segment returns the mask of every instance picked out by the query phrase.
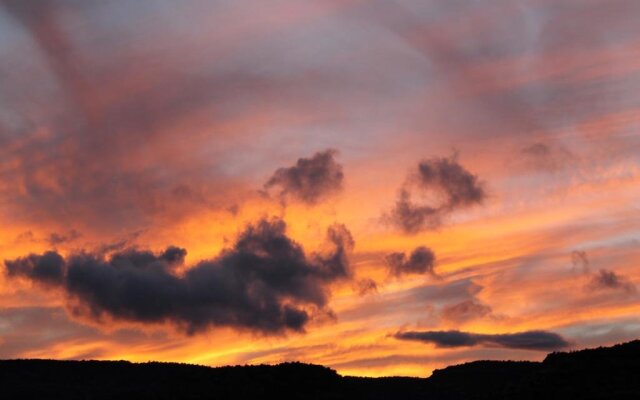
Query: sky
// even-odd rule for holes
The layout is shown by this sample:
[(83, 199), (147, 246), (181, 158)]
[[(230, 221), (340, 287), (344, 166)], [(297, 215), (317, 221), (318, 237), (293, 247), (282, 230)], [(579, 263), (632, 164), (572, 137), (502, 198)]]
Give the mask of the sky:
[(215, 366), (299, 361), (326, 365), (345, 375), (379, 376), (392, 375), (429, 376), (434, 369), (477, 359), (541, 360), (548, 352), (614, 344), (640, 337), (640, 31), (640, 2), (633, 0), (318, 0), (134, 1), (119, 0), (0, 0), (0, 358), (110, 359), (175, 361)]

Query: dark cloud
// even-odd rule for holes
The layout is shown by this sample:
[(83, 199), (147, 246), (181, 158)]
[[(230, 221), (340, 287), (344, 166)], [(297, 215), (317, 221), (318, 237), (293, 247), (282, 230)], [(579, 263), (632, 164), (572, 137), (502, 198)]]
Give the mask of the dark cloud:
[(350, 232), (344, 224), (333, 224), (327, 230), (327, 241), (333, 245), (333, 251), (325, 255), (316, 254), (315, 257), (320, 267), (321, 274), (328, 280), (333, 280), (337, 278), (346, 278), (350, 276), (351, 272), (349, 268), (348, 255), (355, 245), (353, 238)]
[(158, 254), (152, 252), (147, 250), (141, 250), (133, 248), (129, 248), (119, 252), (113, 253), (110, 258), (109, 263), (117, 267), (140, 269), (156, 269), (169, 271), (175, 267), (182, 264), (187, 253), (185, 249), (174, 246), (168, 246), (165, 250)]
[(636, 286), (630, 281), (627, 278), (607, 269), (599, 269), (598, 272), (590, 273), (590, 261), (586, 252), (576, 250), (571, 253), (572, 264), (574, 269), (580, 269), (583, 274), (591, 278), (584, 288), (588, 291), (613, 290), (619, 290), (631, 294), (636, 292)]
[(440, 190), (445, 196), (446, 201), (443, 206), (450, 209), (454, 209), (482, 203), (485, 197), (485, 193), (477, 177), (472, 174), (458, 163), (456, 157), (454, 156), (448, 158), (435, 158), (423, 161), (418, 166), (418, 183), (424, 190)]
[(61, 255), (53, 251), (49, 251), (41, 255), (31, 254), (25, 257), (18, 258), (10, 261), (4, 261), (8, 277), (23, 277), (36, 282), (49, 285), (63, 285), (65, 269), (65, 261)]
[(492, 311), (491, 307), (474, 300), (469, 299), (452, 305), (445, 306), (442, 310), (441, 315), (444, 319), (457, 322), (463, 322), (489, 315)]
[[(400, 191), (394, 208), (387, 217), (390, 221), (407, 233), (414, 233), (426, 229), (433, 229), (441, 225), (443, 219), (454, 211), (482, 203), (486, 197), (485, 191), (478, 178), (458, 163), (456, 155), (446, 158), (438, 157), (422, 161), (418, 164), (417, 171), (414, 171)], [(424, 200), (416, 200), (416, 196), (422, 196)]]
[(603, 269), (599, 269), (598, 273), (594, 274), (587, 286), (587, 289), (592, 290), (621, 290), (630, 293), (636, 293), (637, 290), (635, 285), (625, 277), (617, 274), (613, 271)]
[(479, 346), (498, 347), (531, 350), (553, 350), (567, 347), (569, 344), (565, 339), (556, 333), (544, 331), (529, 331), (517, 333), (503, 334), (479, 334), (453, 330), (449, 331), (415, 331), (399, 332), (395, 334), (396, 338), (402, 340), (409, 340), (420, 341), (434, 344), (438, 347), (464, 347)]
[(265, 192), (273, 188), (278, 188), (277, 195), (283, 202), (290, 198), (312, 205), (329, 196), (339, 192), (342, 188), (344, 175), (342, 170), (342, 166), (333, 159), (337, 153), (334, 149), (330, 149), (325, 151), (317, 153), (310, 158), (299, 158), (294, 166), (286, 168), (279, 168), (267, 182), (264, 186)]
[(145, 323), (172, 322), (192, 333), (216, 326), (228, 326), (268, 334), (278, 334), (289, 330), (302, 332), (314, 313), (331, 312), (327, 307), (329, 292), (328, 284), (351, 275), (346, 254), (353, 248), (353, 240), (344, 225), (334, 225), (328, 229), (328, 241), (333, 249), (327, 254), (305, 254), (301, 246), (287, 236), (285, 223), (278, 219), (268, 220), (264, 219), (246, 228), (238, 237), (233, 247), (224, 250), (214, 259), (202, 261), (180, 274), (174, 268), (183, 261), (186, 250), (171, 246), (161, 253), (129, 249), (113, 254), (107, 259), (104, 255), (84, 252), (72, 255), (65, 260), (55, 252), (29, 256), (5, 262), (9, 277), (23, 277), (36, 282), (61, 287), (72, 300), (73, 312), (99, 321), (104, 316)]
[(171, 264), (182, 264), (187, 253), (186, 249), (174, 246), (170, 246), (161, 254), (160, 258), (166, 261)]
[(403, 252), (396, 252), (389, 254), (385, 257), (385, 260), (391, 275), (398, 276), (409, 274), (429, 274), (436, 277), (435, 269), (434, 271), (436, 258), (434, 252), (430, 249), (424, 246), (421, 246), (414, 249), (408, 258)]
[(419, 205), (413, 202), (410, 191), (401, 188), (394, 208), (389, 216), (391, 222), (398, 226), (406, 233), (416, 233), (425, 229), (434, 229), (441, 225), (442, 215), (441, 211), (437, 208), (425, 205)]

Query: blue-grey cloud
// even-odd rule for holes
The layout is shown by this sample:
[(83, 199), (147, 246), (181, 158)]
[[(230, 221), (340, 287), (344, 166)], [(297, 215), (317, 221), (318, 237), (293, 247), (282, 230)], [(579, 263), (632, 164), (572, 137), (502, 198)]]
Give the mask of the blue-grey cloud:
[[(456, 210), (467, 208), (474, 205), (482, 204), (486, 196), (486, 192), (478, 177), (459, 164), (455, 155), (447, 158), (437, 157), (421, 161), (400, 190), (395, 206), (387, 216), (390, 221), (407, 233), (414, 233), (427, 229), (432, 229), (441, 225), (444, 218)], [(428, 196), (429, 200), (415, 200), (420, 196)]]
[(283, 202), (289, 198), (313, 205), (325, 198), (341, 191), (344, 177), (342, 166), (335, 161), (336, 150), (330, 149), (316, 154), (309, 158), (299, 158), (294, 166), (283, 168), (279, 168), (265, 184), (263, 188), (267, 191), (276, 187), (277, 195)]
[(518, 333), (496, 334), (484, 334), (465, 332), (454, 330), (448, 331), (409, 331), (396, 333), (394, 337), (401, 340), (411, 340), (434, 344), (438, 347), (445, 347), (449, 348), (456, 347), (487, 346), (531, 350), (553, 350), (563, 348), (568, 346), (569, 342), (561, 336), (552, 332), (538, 330), (528, 331)]
[(588, 290), (620, 290), (629, 293), (636, 293), (637, 290), (635, 285), (627, 278), (612, 271), (604, 269), (601, 269), (593, 275), (587, 286)]
[(31, 254), (27, 256), (12, 260), (5, 261), (6, 272), (9, 277), (24, 277), (36, 282), (51, 285), (59, 285), (63, 283), (65, 271), (65, 260), (61, 255), (54, 251), (48, 251), (41, 255)]
[(354, 244), (350, 234), (343, 225), (333, 225), (328, 230), (328, 240), (334, 249), (327, 254), (306, 254), (301, 246), (286, 235), (286, 224), (280, 219), (269, 220), (265, 219), (246, 227), (232, 247), (224, 250), (214, 259), (202, 261), (180, 273), (175, 269), (183, 263), (186, 250), (173, 246), (160, 253), (131, 249), (118, 252), (106, 258), (101, 254), (82, 252), (64, 258), (56, 252), (51, 252), (5, 261), (8, 277), (20, 277), (52, 287), (58, 287), (75, 300), (74, 312), (100, 321), (105, 315), (118, 319), (145, 323), (172, 322), (192, 333), (216, 326), (228, 326), (268, 334), (277, 334), (289, 331), (303, 331), (313, 313), (328, 312), (329, 285), (335, 281), (349, 277), (351, 273), (347, 257)]
[(394, 276), (399, 276), (409, 274), (429, 274), (436, 277), (435, 266), (436, 257), (434, 252), (426, 246), (420, 246), (415, 248), (408, 257), (403, 252), (396, 252), (388, 254), (385, 259), (390, 274)]

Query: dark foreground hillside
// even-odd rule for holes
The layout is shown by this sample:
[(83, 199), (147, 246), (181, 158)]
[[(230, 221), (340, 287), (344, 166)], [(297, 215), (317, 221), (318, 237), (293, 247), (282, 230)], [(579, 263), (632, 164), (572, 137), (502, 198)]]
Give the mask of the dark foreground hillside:
[(542, 362), (479, 361), (438, 370), (429, 378), (369, 378), (343, 377), (326, 367), (296, 363), (289, 363), (272, 366), (244, 366), (215, 368), (173, 363), (149, 363), (137, 364), (121, 361), (83, 361), (15, 360), (0, 361), (0, 388), (3, 398), (76, 399), (104, 399), (123, 398), (146, 399), (237, 399), (252, 398), (301, 399), (640, 399), (640, 340), (607, 348), (601, 348), (568, 353), (552, 353)]

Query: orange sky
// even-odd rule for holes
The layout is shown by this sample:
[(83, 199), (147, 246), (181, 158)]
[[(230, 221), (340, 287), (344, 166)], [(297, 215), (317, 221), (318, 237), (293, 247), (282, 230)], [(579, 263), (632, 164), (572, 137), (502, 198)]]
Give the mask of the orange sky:
[[(9, 261), (0, 272), (0, 358), (116, 359), (177, 361), (211, 365), (273, 363), (296, 360), (327, 365), (346, 375), (429, 375), (433, 369), (474, 359), (542, 359), (548, 351), (611, 344), (640, 337), (640, 246), (640, 3), (632, 0), (497, 1), (483, 4), (473, 1), (277, 1), (186, 1), (171, 5), (152, 1), (0, 1), (0, 256)], [(72, 280), (73, 256), (92, 254), (119, 273), (110, 258), (130, 249), (160, 253), (171, 244), (186, 249), (186, 258), (175, 269), (160, 259), (140, 276), (168, 281), (189, 292), (184, 299), (156, 290), (148, 281), (141, 305), (152, 307), (165, 300), (168, 308), (155, 317), (145, 316), (104, 279), (78, 289)], [(277, 270), (291, 255), (276, 260), (274, 270), (263, 272), (244, 253), (270, 260), (269, 250), (242, 249), (241, 239), (248, 236), (266, 245), (248, 231), (261, 220), (285, 222), (284, 237), (300, 249), (299, 268), (310, 268), (297, 281), (310, 287), (286, 286)], [(12, 275), (10, 261), (52, 249), (65, 258), (61, 281), (43, 282), (28, 265)], [(196, 289), (188, 271), (206, 270), (224, 281), (227, 267), (260, 275), (238, 275), (246, 294), (225, 280), (222, 289)], [(393, 272), (389, 254), (410, 253), (423, 245), (435, 254), (435, 262)], [(323, 270), (347, 239), (343, 232), (335, 243), (327, 242), (327, 229), (343, 224), (356, 244), (339, 261), (342, 272)], [(410, 194), (409, 210), (429, 216), (415, 228), (407, 229), (398, 212), (402, 190)], [(264, 305), (275, 299), (279, 310), (293, 307), (307, 316), (302, 323), (269, 318)], [(512, 344), (517, 332), (562, 340), (561, 346)], [(475, 342), (457, 346), (433, 339), (433, 333), (460, 331)], [(207, 315), (202, 329), (184, 329), (199, 320), (191, 312)], [(402, 340), (405, 332), (419, 332), (425, 340)], [(118, 305), (100, 303), (101, 287)], [(246, 305), (235, 297), (257, 296), (256, 304)], [(218, 299), (199, 304), (197, 294)], [(361, 290), (366, 282), (375, 282), (376, 290)]]

